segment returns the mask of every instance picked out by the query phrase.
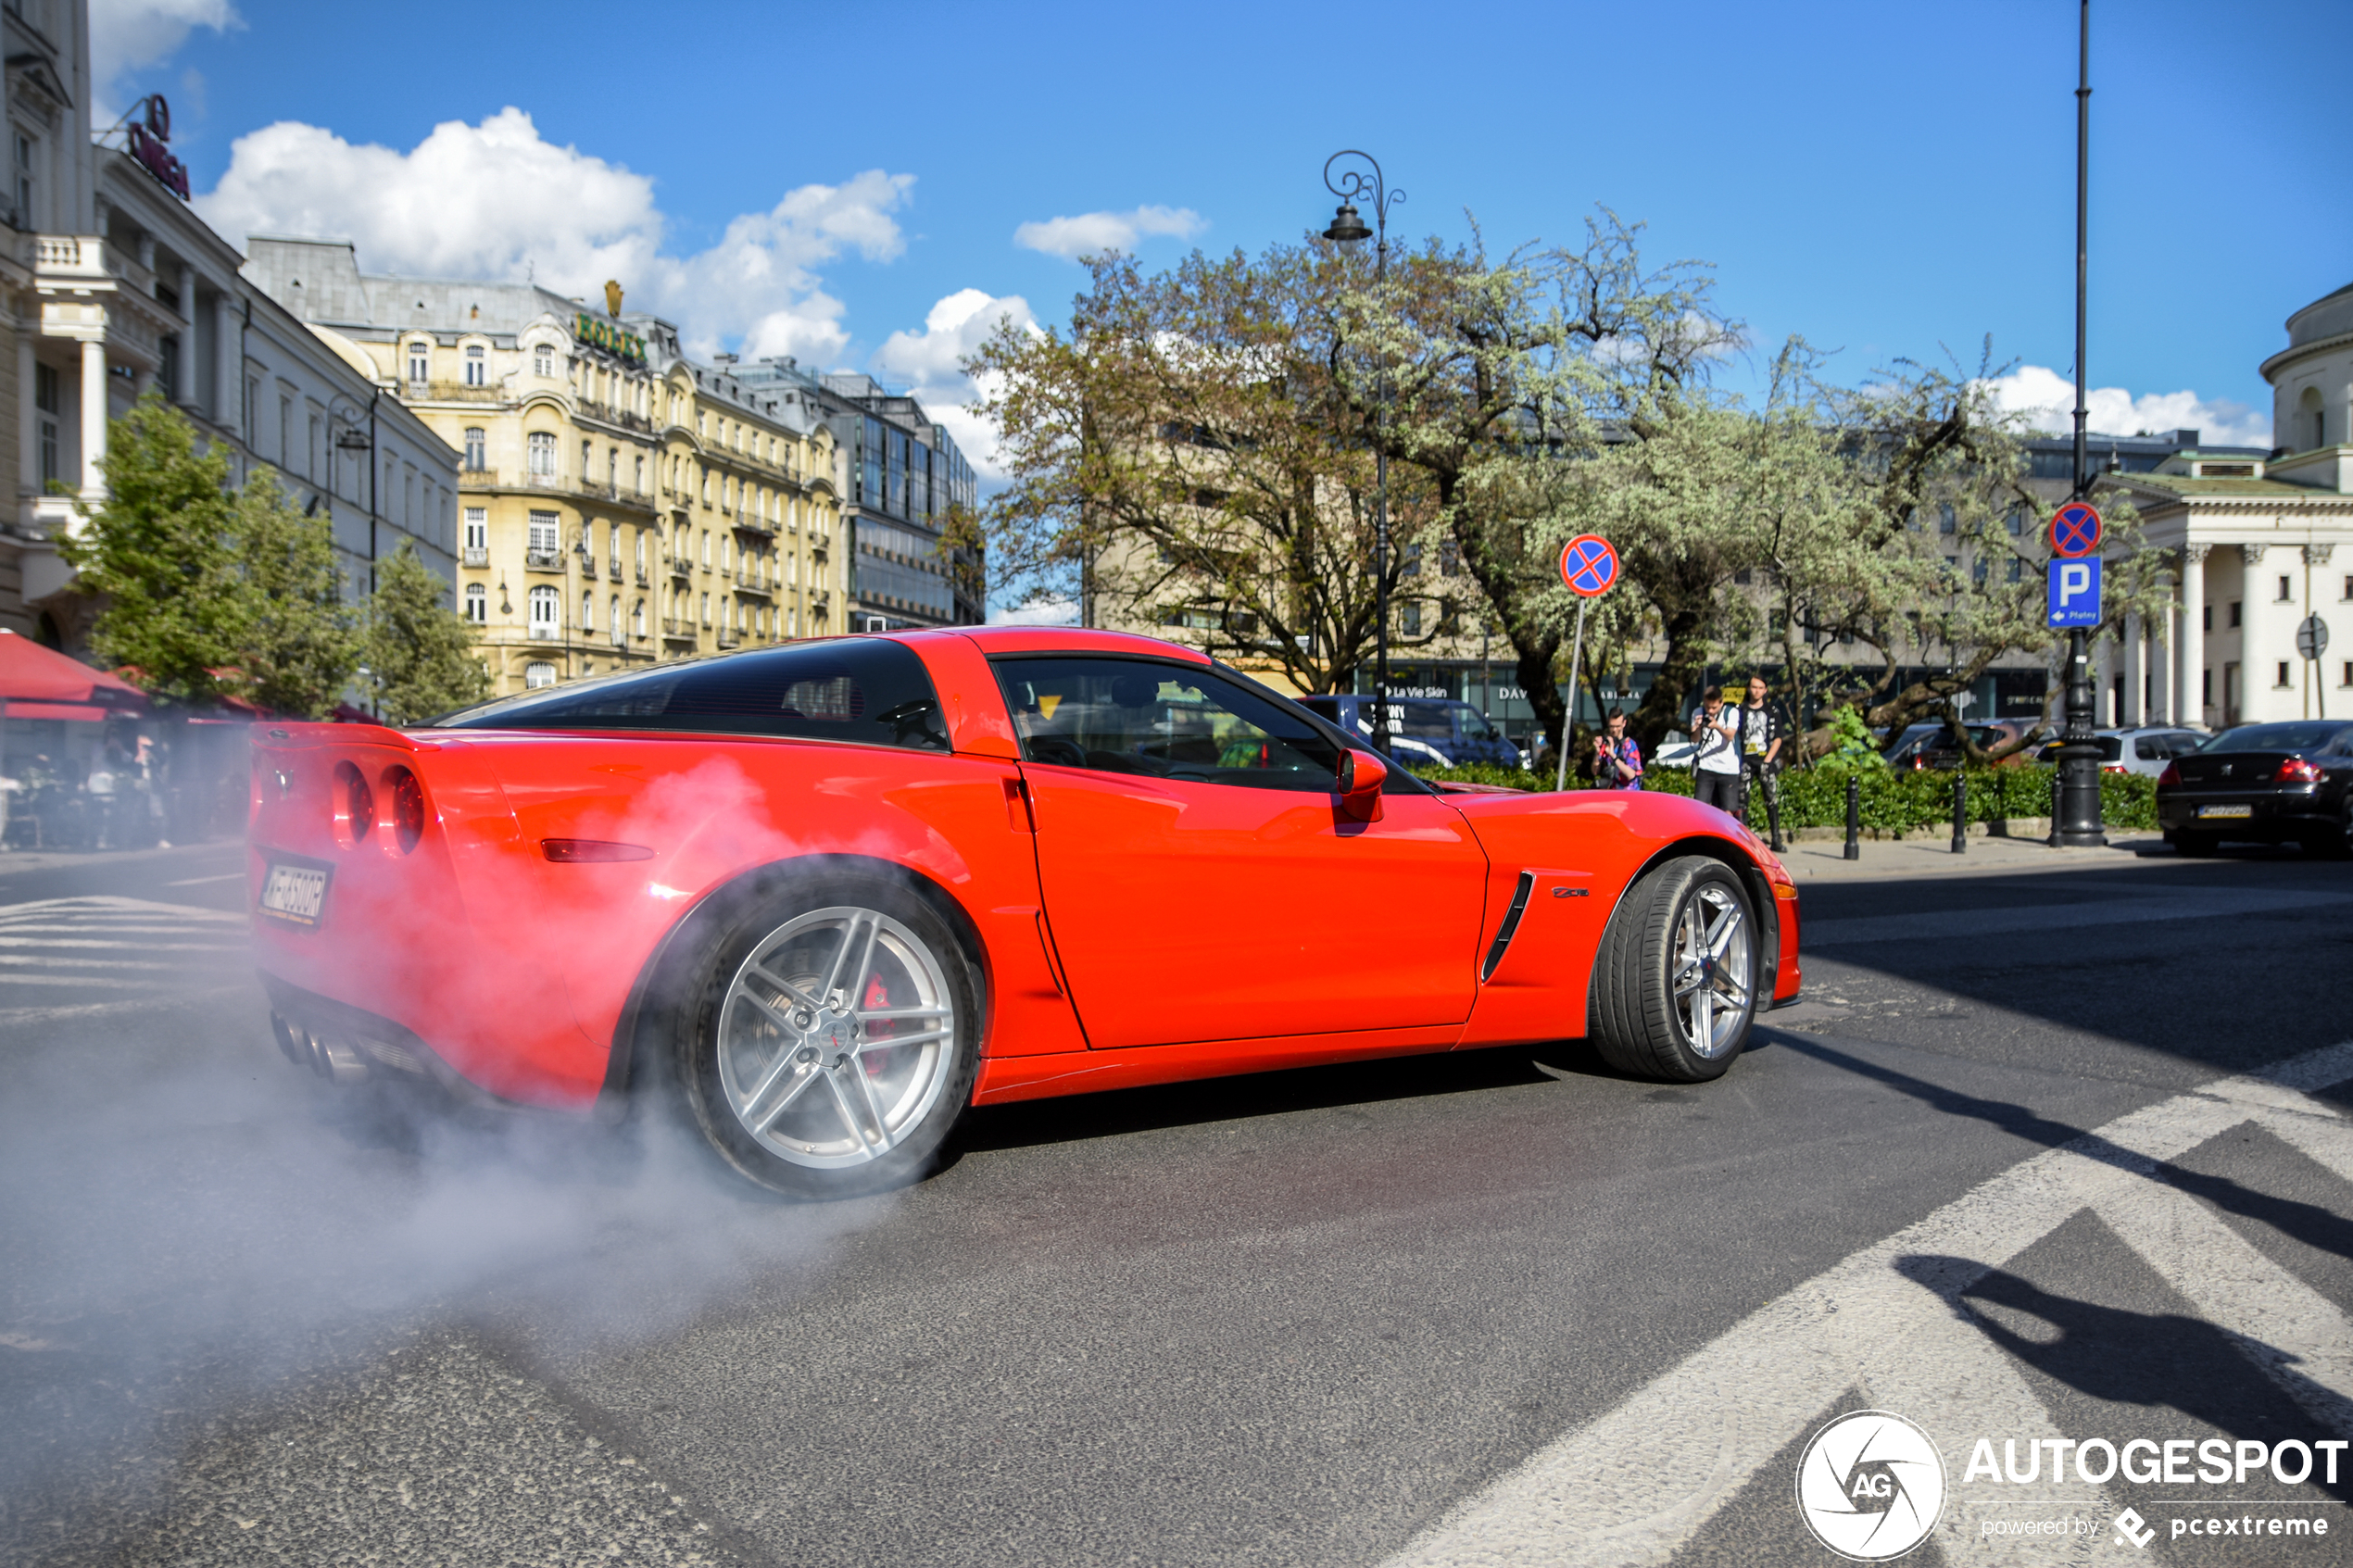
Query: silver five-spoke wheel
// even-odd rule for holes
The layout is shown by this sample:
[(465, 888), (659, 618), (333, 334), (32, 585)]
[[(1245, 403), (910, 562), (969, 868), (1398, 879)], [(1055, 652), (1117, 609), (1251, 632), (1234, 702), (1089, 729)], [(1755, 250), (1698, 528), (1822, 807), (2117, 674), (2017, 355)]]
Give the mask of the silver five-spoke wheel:
[(730, 979), (718, 1021), (717, 1064), (727, 1103), (745, 1131), (774, 1155), (796, 1164), (822, 1169), (864, 1163), (885, 1156), (934, 1109), (950, 1077), (955, 1011), (940, 960), (907, 924), (876, 909), (838, 904), (800, 914), (770, 933), (746, 956)]
[(1672, 985), (1677, 1022), (1685, 1045), (1700, 1057), (1712, 1060), (1730, 1050), (1744, 1031), (1752, 997), (1754, 972), (1750, 921), (1735, 891), (1719, 884), (1704, 884), (1691, 895), (1677, 916)]

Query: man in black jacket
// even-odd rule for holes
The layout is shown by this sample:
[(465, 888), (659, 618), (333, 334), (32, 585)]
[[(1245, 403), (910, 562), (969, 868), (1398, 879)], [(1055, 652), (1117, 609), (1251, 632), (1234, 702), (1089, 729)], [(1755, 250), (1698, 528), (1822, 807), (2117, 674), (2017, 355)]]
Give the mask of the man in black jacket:
[(1760, 789), (1769, 816), (1771, 847), (1777, 852), (1784, 848), (1780, 822), (1777, 776), (1779, 753), (1784, 743), (1783, 726), (1769, 704), (1768, 684), (1761, 673), (1749, 677), (1747, 701), (1738, 711), (1738, 749), (1743, 779), (1742, 820), (1748, 821), (1747, 804), (1750, 785)]

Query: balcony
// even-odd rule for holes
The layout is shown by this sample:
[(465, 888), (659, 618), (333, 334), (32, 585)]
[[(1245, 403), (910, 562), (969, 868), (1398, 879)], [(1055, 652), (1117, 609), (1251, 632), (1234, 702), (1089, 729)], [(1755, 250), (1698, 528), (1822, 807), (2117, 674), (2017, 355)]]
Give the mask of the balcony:
[(753, 595), (765, 598), (770, 597), (774, 591), (773, 585), (765, 583), (757, 582), (748, 578), (738, 583), (735, 591), (740, 594)]
[(673, 554), (668, 559), (669, 571), (673, 577), (682, 581), (690, 581), (693, 570), (693, 562), (687, 558)]
[(697, 641), (697, 632), (691, 621), (672, 617), (665, 617), (662, 621), (663, 635), (666, 641), (682, 642), (691, 645)]
[(422, 383), (405, 381), (399, 383), (401, 396), (409, 401), (496, 404), (511, 400), (504, 388), (493, 385), (480, 385), (437, 381)]
[(552, 548), (532, 548), (526, 550), (525, 565), (531, 570), (560, 571), (564, 570), (561, 549)]
[(717, 646), (723, 650), (732, 649), (739, 646), (741, 638), (738, 633), (731, 629), (723, 629), (718, 632), (716, 639)]
[(609, 581), (618, 583), (623, 581), (623, 570), (622, 561), (617, 558), (610, 558), (608, 563), (607, 574)]
[(635, 584), (639, 587), (649, 587), (649, 576), (648, 567), (640, 561), (634, 569)]
[(542, 623), (532, 623), (528, 629), (528, 638), (534, 641), (555, 641), (560, 638), (560, 630), (556, 627)]
[(486, 546), (467, 546), (462, 550), (462, 565), (469, 567), (485, 567), (488, 563), (488, 550)]

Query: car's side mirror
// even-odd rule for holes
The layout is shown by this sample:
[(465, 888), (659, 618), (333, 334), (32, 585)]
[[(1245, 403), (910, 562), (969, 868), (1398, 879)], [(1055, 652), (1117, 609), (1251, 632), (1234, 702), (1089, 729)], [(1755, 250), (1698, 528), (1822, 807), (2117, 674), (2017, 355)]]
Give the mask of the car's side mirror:
[(1382, 788), (1389, 771), (1385, 763), (1372, 753), (1347, 748), (1340, 753), (1338, 774), (1340, 811), (1358, 822), (1378, 822), (1383, 816)]

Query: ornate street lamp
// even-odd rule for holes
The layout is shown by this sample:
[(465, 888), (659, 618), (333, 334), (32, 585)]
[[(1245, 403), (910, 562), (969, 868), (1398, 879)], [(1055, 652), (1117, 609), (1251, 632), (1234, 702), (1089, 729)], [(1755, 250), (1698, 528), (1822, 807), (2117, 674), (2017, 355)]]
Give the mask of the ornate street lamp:
[[(1334, 220), (1322, 237), (1343, 246), (1353, 246), (1370, 237), (1376, 241), (1376, 291), (1385, 282), (1387, 211), (1405, 198), (1404, 192), (1387, 189), (1379, 165), (1369, 154), (1352, 149), (1337, 153), (1326, 162), (1324, 176), (1327, 189), (1341, 199)], [(1377, 375), (1376, 437), (1377, 490), (1375, 558), (1377, 598), (1374, 747), (1385, 757), (1390, 748), (1388, 642), (1390, 587), (1390, 547), (1386, 471), (1385, 426), (1390, 391), (1384, 353)], [(1368, 230), (1355, 203), (1369, 196), (1375, 225)], [(1334, 166), (1348, 157), (1361, 159), (1370, 169), (1342, 169), (1335, 179)]]

